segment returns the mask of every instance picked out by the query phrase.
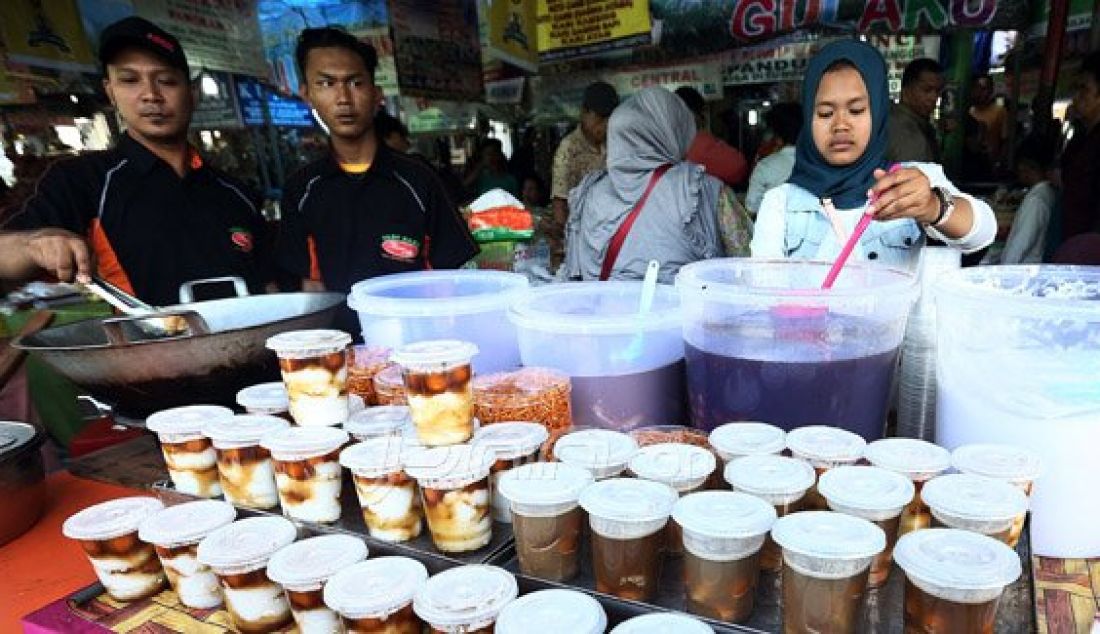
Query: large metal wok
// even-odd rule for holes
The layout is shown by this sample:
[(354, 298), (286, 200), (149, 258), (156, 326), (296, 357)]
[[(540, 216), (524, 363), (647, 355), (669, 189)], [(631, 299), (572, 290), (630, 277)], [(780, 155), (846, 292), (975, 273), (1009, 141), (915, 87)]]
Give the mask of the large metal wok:
[[(184, 304), (164, 308), (165, 313), (188, 314), (196, 326), (180, 336), (150, 339), (135, 317), (94, 319), (47, 330), (15, 340), (11, 345), (35, 355), (98, 399), (109, 403), (126, 416), (141, 417), (159, 409), (194, 403), (233, 404), (235, 393), (247, 385), (279, 379), (277, 359), (264, 345), (267, 337), (289, 330), (328, 327), (346, 296), (336, 293), (289, 293), (229, 298)], [(201, 319), (193, 320), (195, 312)]]

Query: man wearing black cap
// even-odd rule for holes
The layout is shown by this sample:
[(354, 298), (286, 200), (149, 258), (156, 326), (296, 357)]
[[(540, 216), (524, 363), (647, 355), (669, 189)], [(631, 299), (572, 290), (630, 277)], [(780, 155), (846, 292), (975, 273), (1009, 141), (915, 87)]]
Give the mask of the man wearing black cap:
[(3, 236), (4, 244), (14, 246), (0, 272), (28, 277), (43, 268), (63, 279), (83, 279), (94, 272), (153, 305), (176, 304), (180, 284), (191, 280), (232, 275), (245, 278), (253, 292), (262, 291), (268, 276), (270, 251), (257, 198), (239, 183), (206, 165), (186, 140), (195, 100), (186, 59), (178, 39), (146, 20), (132, 16), (109, 25), (101, 35), (99, 56), (104, 68), (103, 88), (120, 115), (126, 130), (114, 148), (58, 162), (49, 168), (21, 212), (14, 217), (9, 228), (24, 230)]
[(584, 92), (578, 127), (563, 138), (555, 154), (552, 172), (551, 197), (555, 228), (549, 237), (552, 251), (552, 265), (557, 266), (564, 254), (564, 227), (569, 215), (568, 202), (569, 191), (578, 185), (584, 176), (591, 172), (604, 169), (606, 161), (606, 140), (608, 119), (619, 103), (619, 97), (613, 86), (601, 81), (588, 85)]

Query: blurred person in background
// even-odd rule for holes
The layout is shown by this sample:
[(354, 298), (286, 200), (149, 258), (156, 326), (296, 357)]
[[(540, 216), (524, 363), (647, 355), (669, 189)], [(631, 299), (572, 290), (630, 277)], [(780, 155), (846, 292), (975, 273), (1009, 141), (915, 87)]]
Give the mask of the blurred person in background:
[(802, 128), (802, 108), (797, 102), (776, 103), (764, 116), (765, 122), (772, 134), (772, 138), (780, 144), (779, 149), (760, 160), (752, 172), (746, 197), (745, 205), (750, 214), (756, 214), (766, 192), (787, 182), (794, 167), (796, 150), (795, 145)]
[(686, 160), (703, 166), (709, 174), (731, 186), (737, 185), (744, 181), (749, 172), (745, 157), (740, 151), (714, 136), (707, 130), (706, 119), (704, 115), (705, 101), (703, 97), (694, 87), (682, 86), (676, 90), (676, 95), (681, 98), (693, 115), (695, 121), (697, 132), (686, 154)]

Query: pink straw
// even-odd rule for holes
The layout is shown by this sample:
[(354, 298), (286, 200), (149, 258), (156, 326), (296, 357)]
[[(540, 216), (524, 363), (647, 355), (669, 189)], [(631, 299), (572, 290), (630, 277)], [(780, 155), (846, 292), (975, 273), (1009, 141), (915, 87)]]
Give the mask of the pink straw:
[[(855, 247), (865, 231), (874, 218), (870, 208), (877, 198), (874, 194), (869, 200), (859, 221), (828, 272), (822, 285), (822, 289), (826, 290), (831, 289), (843, 267), (846, 263)], [(894, 173), (900, 169), (900, 165), (894, 164), (889, 168), (888, 173)]]

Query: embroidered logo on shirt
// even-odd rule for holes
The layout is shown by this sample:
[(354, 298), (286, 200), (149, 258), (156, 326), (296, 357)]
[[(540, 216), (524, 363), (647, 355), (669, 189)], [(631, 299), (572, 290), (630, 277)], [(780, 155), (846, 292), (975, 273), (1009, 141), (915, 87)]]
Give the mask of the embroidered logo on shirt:
[(241, 227), (232, 227), (229, 229), (231, 242), (240, 251), (244, 253), (250, 253), (254, 245), (252, 233), (248, 229)]
[(403, 262), (411, 262), (416, 258), (420, 250), (420, 241), (406, 236), (395, 234), (387, 234), (382, 236), (381, 248), (383, 257)]

